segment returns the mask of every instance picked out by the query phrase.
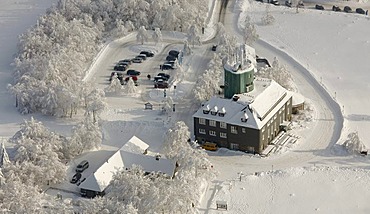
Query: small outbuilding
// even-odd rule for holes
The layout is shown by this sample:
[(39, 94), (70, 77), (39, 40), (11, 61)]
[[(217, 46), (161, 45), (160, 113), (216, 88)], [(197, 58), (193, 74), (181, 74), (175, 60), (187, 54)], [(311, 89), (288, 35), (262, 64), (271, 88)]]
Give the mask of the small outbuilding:
[(293, 93), (292, 96), (292, 112), (293, 114), (297, 114), (299, 111), (304, 110), (305, 106), (304, 103), (305, 105), (305, 100), (304, 96), (298, 93), (292, 92)]
[(153, 108), (153, 104), (150, 103), (150, 102), (146, 102), (148, 103), (145, 103), (145, 110), (152, 110)]

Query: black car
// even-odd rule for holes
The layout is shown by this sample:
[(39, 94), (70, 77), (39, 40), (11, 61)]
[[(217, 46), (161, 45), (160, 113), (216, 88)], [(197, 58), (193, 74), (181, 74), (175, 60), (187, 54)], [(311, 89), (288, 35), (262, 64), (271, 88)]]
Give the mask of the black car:
[(213, 45), (212, 47), (212, 51), (216, 51), (217, 49), (217, 45)]
[(343, 11), (347, 13), (351, 13), (352, 11), (351, 7), (347, 6), (345, 6), (343, 10)]
[(137, 76), (141, 74), (141, 72), (134, 70), (128, 70), (127, 73), (127, 75), (130, 75)]
[(263, 4), (263, 0), (257, 0), (255, 1), (262, 2)]
[(127, 65), (122, 64), (118, 64), (114, 66), (114, 70), (117, 71), (125, 71), (127, 69)]
[(177, 62), (175, 61), (167, 61), (163, 64), (170, 64), (171, 65), (173, 69), (177, 68)]
[(115, 74), (116, 76), (117, 74), (117, 77), (122, 83), (123, 79), (123, 75), (124, 77), (123, 73), (117, 72), (112, 72), (110, 77), (109, 81), (113, 81), (112, 80)]
[(168, 88), (168, 83), (167, 82), (162, 80), (163, 81), (160, 80), (156, 82), (155, 81), (154, 87), (157, 88)]
[(176, 50), (173, 50), (169, 51), (168, 55), (173, 56), (176, 58), (178, 58), (178, 57), (180, 53), (180, 52)]
[(170, 77), (170, 75), (168, 74), (162, 73), (158, 73), (157, 77), (158, 76), (164, 77), (167, 81)]
[(167, 70), (174, 69), (174, 66), (171, 64), (163, 64), (162, 66), (162, 70)]
[(316, 4), (315, 7), (315, 9), (320, 10), (324, 10), (324, 6), (322, 5), (320, 5)]
[(363, 14), (365, 14), (365, 11), (361, 8), (357, 8), (356, 11), (356, 13)]
[(70, 183), (75, 184), (76, 183), (81, 179), (82, 175), (81, 173), (77, 172), (72, 178), (70, 182)]
[(148, 57), (144, 54), (140, 54), (135, 58), (143, 58), (141, 59), (146, 60), (147, 58)]
[(166, 61), (173, 61), (177, 60), (177, 57), (170, 55), (169, 54), (166, 58)]
[(143, 61), (143, 59), (139, 57), (135, 57), (132, 61), (132, 62), (137, 63), (142, 63)]
[(277, 0), (270, 0), (270, 3), (277, 6), (280, 5), (279, 1)]
[(149, 51), (141, 51), (140, 54), (143, 54), (147, 56), (148, 57), (154, 57), (154, 53)]
[(85, 160), (82, 161), (82, 162), (78, 164), (76, 168), (76, 172), (82, 173), (80, 172), (82, 172), (89, 167), (89, 162)]
[(117, 63), (126, 63), (130, 65), (132, 64), (132, 59), (123, 59), (125, 60), (121, 60)]
[(292, 7), (292, 2), (290, 1), (285, 1), (285, 5), (288, 7)]
[(341, 10), (339, 6), (333, 5), (332, 10), (333, 11), (340, 12)]

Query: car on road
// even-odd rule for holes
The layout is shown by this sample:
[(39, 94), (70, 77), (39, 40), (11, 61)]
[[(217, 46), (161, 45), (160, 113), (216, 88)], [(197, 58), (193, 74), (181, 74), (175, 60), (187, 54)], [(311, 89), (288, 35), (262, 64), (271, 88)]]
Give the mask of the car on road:
[(137, 76), (141, 74), (141, 72), (134, 70), (127, 70), (127, 75), (133, 76)]
[(143, 59), (139, 57), (135, 57), (132, 61), (132, 62), (137, 63), (142, 63), (143, 61)]
[(217, 45), (213, 45), (211, 50), (214, 51), (218, 50), (217, 49)]
[(143, 54), (147, 56), (145, 57), (154, 57), (154, 53), (150, 51), (141, 51), (140, 54)]
[(288, 1), (285, 1), (285, 5), (288, 7), (292, 7), (292, 2), (290, 0), (286, 0)]
[(167, 81), (168, 79), (162, 76), (156, 76), (153, 78), (154, 82), (163, 81)]
[(352, 11), (351, 7), (347, 6), (345, 6), (343, 10), (343, 11), (347, 13), (351, 13)]
[(162, 70), (167, 70), (174, 69), (174, 66), (171, 64), (163, 64), (162, 66)]
[(362, 8), (358, 8), (354, 11), (356, 11), (356, 13), (361, 14), (365, 14), (366, 13)]
[(277, 0), (270, 0), (270, 3), (276, 6), (280, 5), (279, 1)]
[(168, 54), (168, 55), (173, 56), (176, 58), (178, 58), (178, 57), (180, 53), (179, 51), (175, 50), (170, 50)]
[(79, 164), (78, 164), (76, 168), (76, 172), (79, 172), (80, 173), (87, 169), (89, 166), (89, 162), (86, 160), (81, 161)]
[(114, 66), (114, 70), (117, 71), (125, 71), (127, 69), (127, 65), (122, 64), (118, 64)]
[(81, 179), (82, 175), (81, 173), (77, 172), (72, 178), (70, 182), (70, 183), (75, 184), (76, 183)]
[(210, 151), (217, 151), (218, 148), (217, 145), (218, 144), (207, 142), (202, 145), (200, 146), (204, 149)]
[(130, 65), (130, 63), (128, 62), (119, 61), (116, 65), (122, 65), (126, 66), (127, 69)]
[(144, 54), (140, 54), (136, 57), (141, 58), (144, 60), (148, 59), (146, 58), (148, 57)]
[(341, 8), (339, 6), (335, 5), (333, 5), (332, 10), (333, 11), (340, 12), (341, 10)]
[(155, 88), (168, 88), (168, 82), (161, 80), (159, 80), (155, 82), (154, 85)]
[(132, 64), (132, 59), (125, 59), (121, 60), (117, 63), (123, 63), (124, 62), (130, 65)]
[(169, 74), (163, 73), (158, 73), (157, 76), (163, 77), (167, 80), (169, 80), (170, 76)]
[(166, 61), (173, 61), (177, 60), (177, 57), (170, 55), (169, 54), (166, 58)]
[(320, 10), (325, 10), (324, 6), (322, 5), (316, 4), (315, 7), (315, 9)]

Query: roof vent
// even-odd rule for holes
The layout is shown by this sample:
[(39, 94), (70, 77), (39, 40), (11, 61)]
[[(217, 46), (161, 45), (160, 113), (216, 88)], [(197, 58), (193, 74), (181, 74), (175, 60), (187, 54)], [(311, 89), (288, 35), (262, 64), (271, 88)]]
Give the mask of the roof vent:
[(246, 112), (245, 112), (241, 118), (241, 122), (247, 122), (248, 118), (248, 116)]
[(222, 108), (218, 113), (219, 116), (224, 117), (226, 112), (226, 111), (225, 107), (222, 107)]
[(204, 114), (208, 114), (210, 110), (209, 104), (208, 104), (203, 108), (203, 112)]
[(212, 116), (213, 115), (217, 115), (218, 109), (218, 107), (216, 106), (214, 106), (211, 111)]
[(232, 98), (233, 101), (237, 101), (240, 97), (236, 95), (235, 94)]

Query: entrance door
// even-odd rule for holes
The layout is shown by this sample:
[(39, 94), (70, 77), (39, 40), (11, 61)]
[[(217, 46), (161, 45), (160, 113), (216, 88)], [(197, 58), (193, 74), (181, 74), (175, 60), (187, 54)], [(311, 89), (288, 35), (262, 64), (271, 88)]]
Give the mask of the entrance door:
[(239, 144), (231, 143), (230, 144), (230, 149), (233, 150), (239, 150)]

